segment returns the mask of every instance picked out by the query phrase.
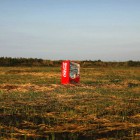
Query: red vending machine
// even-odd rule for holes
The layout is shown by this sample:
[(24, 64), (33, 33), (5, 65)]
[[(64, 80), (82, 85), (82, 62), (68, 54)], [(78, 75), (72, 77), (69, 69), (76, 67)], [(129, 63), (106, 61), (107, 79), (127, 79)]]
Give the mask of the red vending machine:
[(69, 60), (64, 61), (62, 62), (61, 77), (61, 82), (62, 84), (77, 83), (80, 81), (80, 65), (77, 63), (73, 62)]

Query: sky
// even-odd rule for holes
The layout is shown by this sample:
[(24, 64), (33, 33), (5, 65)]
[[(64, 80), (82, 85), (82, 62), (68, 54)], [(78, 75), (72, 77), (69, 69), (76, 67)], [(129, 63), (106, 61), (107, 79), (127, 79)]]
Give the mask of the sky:
[(0, 0), (0, 57), (15, 57), (38, 58), (56, 60), (92, 60), (113, 61), (126, 61), (130, 60), (139, 61), (140, 59), (140, 0)]

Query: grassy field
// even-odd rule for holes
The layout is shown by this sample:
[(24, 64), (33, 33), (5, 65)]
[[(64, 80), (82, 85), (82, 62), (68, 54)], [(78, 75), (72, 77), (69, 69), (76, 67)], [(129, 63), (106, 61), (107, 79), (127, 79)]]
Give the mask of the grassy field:
[(76, 140), (140, 140), (140, 67), (112, 68), (113, 67), (103, 68), (81, 68), (81, 83), (74, 85), (60, 85), (60, 68), (52, 67), (0, 67), (0, 140)]

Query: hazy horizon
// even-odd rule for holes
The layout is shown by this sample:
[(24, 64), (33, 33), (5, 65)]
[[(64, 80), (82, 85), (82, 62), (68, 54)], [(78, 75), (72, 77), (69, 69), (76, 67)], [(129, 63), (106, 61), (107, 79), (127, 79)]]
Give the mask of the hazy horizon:
[(14, 57), (35, 58), (39, 58), (53, 60), (61, 60), (65, 59), (80, 60), (91, 60), (114, 61), (128, 61), (130, 60), (139, 61), (140, 59), (140, 1), (138, 0), (93, 0), (39, 0), (41, 1), (35, 0), (1, 0), (0, 3), (0, 57)]

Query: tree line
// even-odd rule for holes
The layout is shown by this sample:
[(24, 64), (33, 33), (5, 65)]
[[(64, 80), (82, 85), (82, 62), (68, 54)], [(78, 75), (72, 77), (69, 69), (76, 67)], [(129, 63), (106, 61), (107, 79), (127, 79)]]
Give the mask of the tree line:
[[(35, 58), (18, 58), (4, 57), (0, 57), (0, 66), (47, 66), (56, 67), (61, 66), (62, 60), (57, 60), (51, 61), (53, 60), (47, 60)], [(99, 60), (91, 61), (93, 60), (86, 60), (82, 61), (75, 61), (77, 62), (83, 67), (128, 67), (126, 66), (133, 67), (140, 67), (140, 61), (132, 61), (132, 60), (124, 62), (106, 62)]]

